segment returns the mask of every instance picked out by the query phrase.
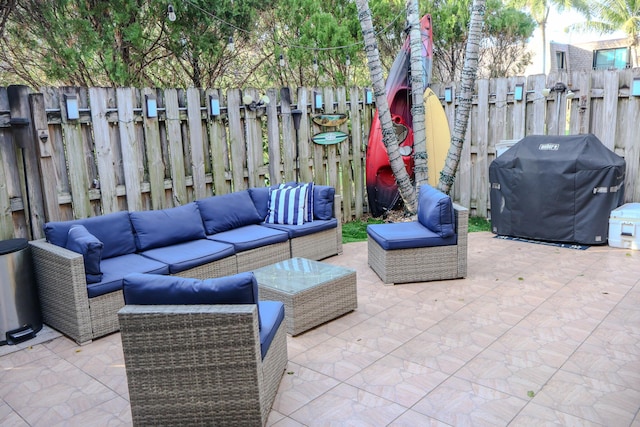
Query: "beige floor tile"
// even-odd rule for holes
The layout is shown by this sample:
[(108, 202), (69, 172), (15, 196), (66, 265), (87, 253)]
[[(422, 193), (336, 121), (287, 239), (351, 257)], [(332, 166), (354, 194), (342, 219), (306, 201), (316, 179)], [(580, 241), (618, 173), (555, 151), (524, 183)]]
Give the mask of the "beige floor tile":
[(540, 427), (550, 426), (577, 427), (605, 427), (605, 425), (597, 423), (556, 410), (530, 402), (514, 419), (509, 425), (511, 427), (529, 427), (533, 426)]
[(0, 426), (7, 427), (27, 427), (28, 425), (26, 421), (10, 408), (7, 404), (0, 400)]
[(341, 333), (338, 337), (352, 343), (356, 343), (385, 354), (390, 352), (422, 332), (420, 329), (407, 326), (397, 322), (380, 318), (381, 317), (375, 316)]
[(415, 363), (400, 359), (394, 356), (385, 356), (346, 381), (349, 384), (406, 407), (410, 407), (423, 397), (430, 391), (448, 378), (447, 374), (437, 371)]
[(57, 424), (42, 424), (57, 427), (79, 427), (94, 426), (115, 427), (120, 426), (125, 427), (133, 425), (131, 416), (131, 412), (129, 402), (121, 397), (118, 397), (112, 400), (96, 406), (74, 417), (72, 421), (64, 420)]
[(407, 408), (346, 384), (340, 384), (292, 414), (291, 418), (309, 426), (384, 426), (390, 423), (407, 410)]
[(447, 333), (444, 335), (439, 335), (435, 333), (426, 332), (419, 335), (407, 343), (394, 350), (390, 355), (439, 371), (449, 374), (453, 373), (482, 351), (483, 347), (473, 342), (470, 333), (462, 334)]
[(425, 427), (450, 427), (451, 425), (440, 421), (422, 414), (412, 410), (408, 410), (395, 420), (390, 423), (388, 427), (418, 427), (416, 426)]
[(561, 370), (555, 374), (545, 387), (534, 397), (533, 402), (546, 407), (597, 423), (608, 426), (617, 426), (630, 425), (638, 411), (640, 400), (640, 391), (627, 388), (599, 379), (592, 378)]
[(514, 397), (505, 393), (458, 378), (450, 378), (417, 403), (412, 409), (418, 412), (452, 425), (457, 426), (500, 426), (507, 425), (523, 407), (527, 404), (527, 400)]
[(291, 358), (290, 361), (329, 376), (338, 380), (343, 381), (370, 365), (377, 360), (384, 356), (384, 353), (370, 348), (358, 343), (351, 342), (338, 337), (334, 337), (327, 340), (303, 353), (297, 355)]
[(71, 363), (54, 356), (49, 358), (42, 359), (38, 366), (21, 367), (2, 371), (0, 379), (2, 386), (0, 392), (2, 399), (31, 425), (38, 425), (49, 426), (76, 416), (94, 407), (117, 397), (116, 393), (104, 385), (80, 370)]
[(289, 362), (281, 383), (273, 405), (273, 410), (287, 416), (324, 393), (338, 385), (339, 381), (328, 376), (291, 362)]
[(585, 343), (572, 354), (565, 364), (562, 366), (562, 370), (635, 390), (640, 392), (640, 354), (627, 353), (618, 350), (610, 346), (601, 346)]
[(558, 369), (547, 366), (541, 359), (523, 359), (508, 353), (488, 349), (478, 355), (460, 369), (454, 376), (524, 399), (528, 399), (530, 393), (538, 393)]

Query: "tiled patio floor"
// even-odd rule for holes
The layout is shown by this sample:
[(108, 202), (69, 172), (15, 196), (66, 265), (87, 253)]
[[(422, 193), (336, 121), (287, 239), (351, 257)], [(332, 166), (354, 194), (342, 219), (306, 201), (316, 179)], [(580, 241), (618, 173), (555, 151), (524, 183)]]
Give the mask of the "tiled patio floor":
[[(269, 426), (331, 425), (370, 426), (521, 426), (565, 425), (576, 426), (640, 426), (640, 252), (606, 247), (592, 247), (585, 251), (495, 239), (491, 233), (470, 233), (468, 275), (466, 279), (385, 287), (367, 265), (366, 242), (344, 245), (344, 254), (326, 261), (358, 270), (358, 310), (288, 341), (289, 363), (269, 418)], [(0, 426), (115, 426), (132, 424), (119, 333), (80, 347), (63, 337), (0, 358)]]

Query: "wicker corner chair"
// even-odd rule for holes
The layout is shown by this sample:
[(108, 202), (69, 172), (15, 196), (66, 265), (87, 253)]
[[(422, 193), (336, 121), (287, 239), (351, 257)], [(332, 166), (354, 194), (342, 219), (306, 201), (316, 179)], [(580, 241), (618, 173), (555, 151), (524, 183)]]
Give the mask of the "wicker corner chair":
[(265, 357), (261, 357), (257, 304), (236, 305), (127, 305), (118, 312), (129, 388), (129, 394), (134, 425), (223, 425), (254, 426), (265, 425), (287, 362), (285, 321), (280, 325)]
[(454, 203), (455, 229), (457, 236), (457, 241), (455, 245), (409, 248), (405, 249), (385, 250), (372, 238), (368, 235), (368, 262), (371, 267), (385, 284), (409, 283), (461, 278), (466, 277), (467, 271), (468, 209)]

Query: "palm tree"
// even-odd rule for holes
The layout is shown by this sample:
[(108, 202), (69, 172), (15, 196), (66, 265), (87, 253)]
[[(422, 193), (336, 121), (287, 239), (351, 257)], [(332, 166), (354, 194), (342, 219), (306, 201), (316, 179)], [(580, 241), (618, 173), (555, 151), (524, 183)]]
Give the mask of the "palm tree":
[(472, 105), (472, 96), (474, 91), (475, 81), (477, 76), (480, 44), (482, 37), (482, 29), (484, 21), (485, 6), (486, 0), (474, 0), (472, 6), (470, 23), (469, 24), (469, 33), (466, 47), (464, 64), (461, 75), (461, 88), (458, 108), (456, 114), (450, 148), (447, 157), (437, 188), (446, 193), (449, 193), (455, 179), (456, 170), (459, 163), (467, 127)]
[(586, 22), (573, 25), (569, 27), (571, 30), (586, 31), (594, 31), (604, 34), (609, 34), (619, 31), (623, 31), (627, 36), (630, 49), (633, 67), (639, 66), (638, 59), (638, 48), (640, 32), (640, 0), (598, 0), (592, 7), (590, 13), (593, 18), (587, 20)]
[(383, 142), (388, 154), (392, 171), (396, 179), (398, 189), (407, 210), (413, 213), (417, 212), (417, 202), (416, 193), (399, 151), (398, 139), (394, 130), (386, 94), (384, 78), (371, 15), (371, 11), (368, 4), (368, 0), (356, 0), (356, 5), (364, 39), (364, 47), (367, 57), (371, 80), (382, 130)]
[(415, 187), (418, 188), (429, 180), (428, 179), (425, 122), (425, 111), (423, 99), (425, 89), (425, 85), (429, 82), (428, 70), (423, 70), (423, 56), (422, 58), (423, 44), (420, 26), (418, 0), (408, 0), (407, 5), (407, 19), (410, 30), (409, 37), (410, 35), (411, 92), (412, 96), (412, 125), (414, 136), (414, 165)]

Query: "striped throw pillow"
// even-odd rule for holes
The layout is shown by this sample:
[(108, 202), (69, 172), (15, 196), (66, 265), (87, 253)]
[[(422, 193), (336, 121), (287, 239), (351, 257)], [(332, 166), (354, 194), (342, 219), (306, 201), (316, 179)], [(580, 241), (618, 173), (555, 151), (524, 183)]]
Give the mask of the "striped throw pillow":
[(270, 190), (269, 213), (266, 223), (293, 225), (303, 225), (305, 218), (305, 206), (307, 199), (307, 187), (288, 187)]
[(279, 185), (279, 188), (300, 187), (304, 187), (307, 195), (307, 199), (305, 204), (304, 213), (304, 222), (312, 222), (314, 218), (314, 212), (313, 208), (314, 204), (314, 188), (313, 190), (314, 182), (303, 183), (290, 182), (288, 183), (283, 183)]

